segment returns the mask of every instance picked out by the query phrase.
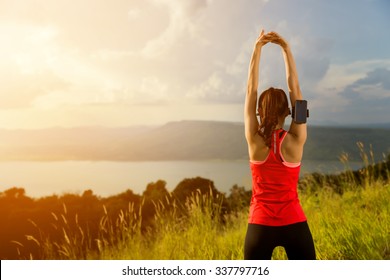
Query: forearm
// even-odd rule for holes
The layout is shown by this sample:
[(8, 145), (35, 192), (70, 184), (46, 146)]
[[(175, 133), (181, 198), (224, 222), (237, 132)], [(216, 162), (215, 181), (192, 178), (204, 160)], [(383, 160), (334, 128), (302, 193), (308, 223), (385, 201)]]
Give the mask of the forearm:
[(244, 111), (245, 127), (245, 135), (248, 143), (253, 143), (255, 135), (257, 135), (259, 123), (256, 114), (257, 96), (259, 77), (259, 65), (261, 52), (261, 48), (270, 41), (270, 36), (264, 33), (263, 29), (256, 41), (249, 65), (248, 73), (247, 90), (245, 101)]
[(290, 100), (293, 107), (295, 103), (295, 100), (301, 100), (302, 98), (302, 94), (300, 89), (297, 71), (295, 61), (290, 48), (287, 46), (283, 48), (283, 55), (285, 63), (286, 74), (286, 78), (290, 97)]
[(250, 62), (248, 73), (247, 90), (247, 95), (255, 95), (257, 99), (257, 94), (259, 75), (259, 64), (261, 52), (261, 48), (256, 46), (255, 46)]

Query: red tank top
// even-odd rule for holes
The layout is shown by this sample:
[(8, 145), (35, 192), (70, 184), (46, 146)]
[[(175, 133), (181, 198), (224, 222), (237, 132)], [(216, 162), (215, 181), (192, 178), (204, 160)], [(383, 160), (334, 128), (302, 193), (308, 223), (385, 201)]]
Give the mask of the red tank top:
[(280, 151), (281, 144), (288, 131), (281, 130), (275, 130), (272, 136), (271, 145), (269, 154), (265, 160), (261, 162), (250, 161), (250, 165), (252, 176), (252, 196), (250, 206), (249, 223), (273, 226), (281, 226), (306, 221), (306, 218), (298, 198), (297, 187), (300, 169), (300, 163), (295, 166), (284, 161)]

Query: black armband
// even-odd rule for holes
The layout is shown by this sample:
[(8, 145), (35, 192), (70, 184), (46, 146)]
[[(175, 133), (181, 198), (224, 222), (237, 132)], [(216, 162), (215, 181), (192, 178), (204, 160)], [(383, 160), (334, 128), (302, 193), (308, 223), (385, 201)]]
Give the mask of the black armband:
[(295, 123), (299, 124), (306, 123), (309, 116), (309, 111), (307, 108), (307, 101), (305, 100), (296, 100), (295, 102), (295, 106), (292, 107), (292, 117)]

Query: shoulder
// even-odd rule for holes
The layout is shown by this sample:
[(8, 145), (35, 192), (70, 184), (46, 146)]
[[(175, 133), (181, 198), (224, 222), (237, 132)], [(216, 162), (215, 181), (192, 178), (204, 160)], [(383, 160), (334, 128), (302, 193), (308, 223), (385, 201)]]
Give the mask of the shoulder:
[(292, 143), (293, 145), (302, 146), (305, 144), (307, 137), (307, 125), (305, 124), (296, 124), (293, 120), (287, 133), (286, 138), (287, 141)]
[(302, 159), (304, 146), (306, 138), (303, 138), (294, 134), (289, 131), (287, 132), (286, 132), (282, 143), (281, 144), (281, 151), (283, 155), (288, 162), (300, 162)]
[(247, 137), (248, 150), (249, 154), (249, 159), (252, 160), (264, 160), (265, 157), (268, 153), (268, 148), (265, 143), (264, 139), (257, 133), (249, 137)]
[(257, 132), (251, 132), (246, 134), (246, 139), (248, 146), (259, 147), (266, 146), (263, 137)]

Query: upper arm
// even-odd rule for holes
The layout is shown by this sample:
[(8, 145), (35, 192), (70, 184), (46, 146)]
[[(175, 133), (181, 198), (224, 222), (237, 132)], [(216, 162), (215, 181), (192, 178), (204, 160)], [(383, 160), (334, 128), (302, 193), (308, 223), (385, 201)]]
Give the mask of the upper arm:
[(304, 143), (305, 144), (307, 137), (307, 125), (306, 123), (300, 124), (295, 123), (294, 120), (292, 120), (290, 126), (289, 131), (288, 131), (291, 136), (292, 142), (296, 143), (295, 144), (303, 147)]
[[(288, 134), (288, 140), (286, 143), (287, 152), (291, 157), (294, 163), (295, 162), (301, 161), (303, 153), (303, 149), (307, 138), (307, 124), (305, 123), (297, 124), (292, 118)], [(296, 100), (302, 99), (302, 95), (300, 91), (299, 87), (294, 91), (290, 93), (290, 101), (293, 107)]]
[(282, 146), (282, 151), (285, 158), (288, 162), (299, 162), (302, 160), (304, 145), (306, 141), (307, 135), (307, 124), (297, 124), (292, 120), (289, 131), (284, 140)]
[[(306, 141), (307, 135), (307, 127), (306, 123), (304, 123), (298, 124), (294, 122), (294, 119), (291, 119), (291, 122), (289, 132), (292, 137), (294, 142), (298, 145), (304, 145)], [(291, 106), (295, 106), (295, 101), (297, 100), (301, 100), (303, 99), (301, 90), (299, 86), (298, 79), (296, 79), (296, 80), (292, 82), (293, 88), (293, 90), (289, 92)]]
[(253, 141), (254, 138), (257, 133), (259, 125), (258, 119), (256, 114), (257, 98), (257, 90), (251, 91), (249, 88), (246, 95), (244, 111), (245, 137), (246, 137), (248, 143)]
[[(307, 127), (306, 123), (304, 123), (298, 124), (294, 122), (294, 119), (292, 119), (290, 124), (289, 133), (292, 137), (293, 142), (298, 145), (303, 146), (306, 141), (307, 137)], [(296, 100), (302, 100), (302, 94), (299, 87), (298, 81), (297, 80), (293, 83), (294, 87), (294, 90), (289, 92), (291, 106), (294, 106)]]

